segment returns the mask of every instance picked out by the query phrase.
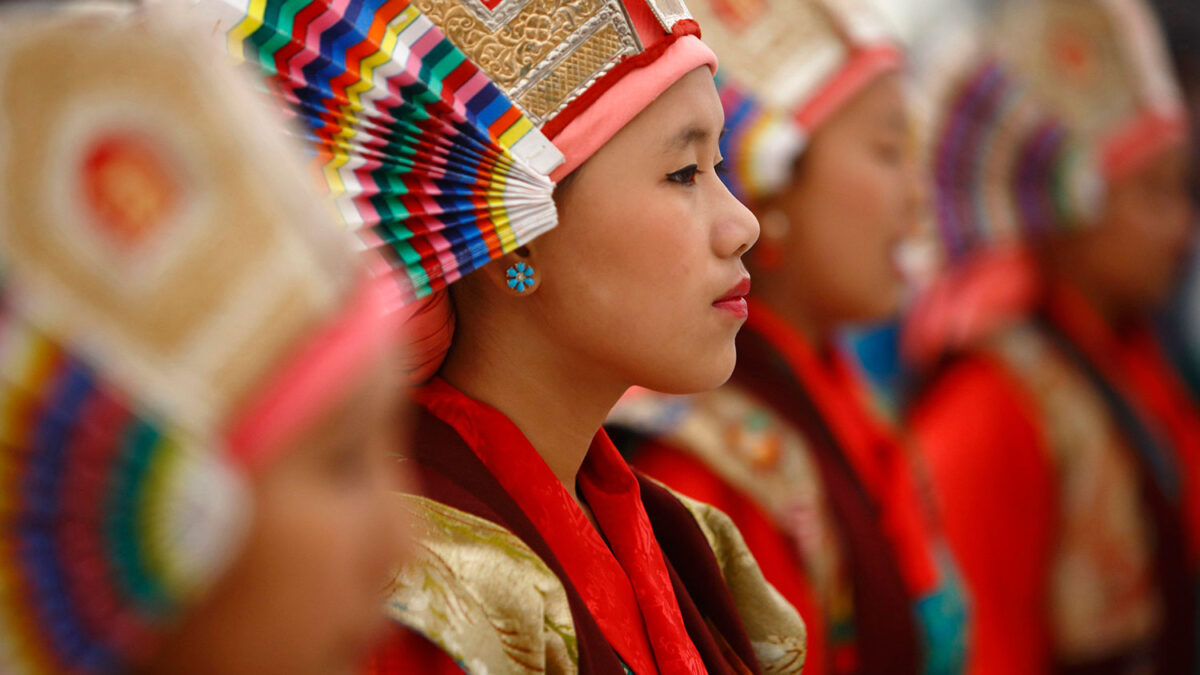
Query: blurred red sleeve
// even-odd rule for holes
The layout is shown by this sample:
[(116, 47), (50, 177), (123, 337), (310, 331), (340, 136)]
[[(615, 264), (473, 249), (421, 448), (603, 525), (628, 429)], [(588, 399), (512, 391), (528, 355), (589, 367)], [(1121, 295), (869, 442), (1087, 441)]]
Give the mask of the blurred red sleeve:
[(972, 629), (968, 675), (1040, 674), (1050, 671), (1052, 658), (1046, 606), (1056, 515), (1056, 486), (1038, 415), (1022, 386), (998, 362), (982, 357), (963, 359), (944, 372), (913, 408), (910, 422), (926, 460), (945, 531), (971, 593)]

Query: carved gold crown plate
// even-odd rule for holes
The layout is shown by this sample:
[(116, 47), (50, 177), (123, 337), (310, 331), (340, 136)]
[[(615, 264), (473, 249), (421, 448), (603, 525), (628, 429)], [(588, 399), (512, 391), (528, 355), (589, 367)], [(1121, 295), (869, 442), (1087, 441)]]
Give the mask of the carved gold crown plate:
[[(621, 0), (416, 0), (416, 4), (468, 58), (478, 65), (535, 124), (540, 126), (553, 117), (627, 56), (642, 53), (643, 47)], [(662, 3), (660, 22), (676, 5), (683, 7), (678, 0)]]

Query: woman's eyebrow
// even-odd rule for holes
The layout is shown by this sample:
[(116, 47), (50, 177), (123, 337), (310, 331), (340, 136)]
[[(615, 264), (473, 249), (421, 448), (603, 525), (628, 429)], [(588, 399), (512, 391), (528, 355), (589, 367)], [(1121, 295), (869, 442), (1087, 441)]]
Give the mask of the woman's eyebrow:
[[(673, 136), (669, 138), (666, 145), (667, 149), (673, 151), (685, 149), (694, 143), (701, 143), (707, 141), (711, 136), (711, 130), (699, 125), (689, 125)], [(718, 140), (722, 139), (728, 129), (722, 128), (718, 135)]]

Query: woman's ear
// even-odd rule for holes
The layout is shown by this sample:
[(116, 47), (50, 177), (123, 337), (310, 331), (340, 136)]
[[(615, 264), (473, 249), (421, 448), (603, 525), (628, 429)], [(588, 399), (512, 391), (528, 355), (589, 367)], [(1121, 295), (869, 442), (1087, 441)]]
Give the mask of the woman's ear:
[(480, 271), (487, 275), (490, 281), (512, 296), (521, 297), (532, 295), (540, 286), (542, 278), (537, 266), (536, 256), (529, 246), (522, 246), (498, 259), (495, 263), (486, 266)]

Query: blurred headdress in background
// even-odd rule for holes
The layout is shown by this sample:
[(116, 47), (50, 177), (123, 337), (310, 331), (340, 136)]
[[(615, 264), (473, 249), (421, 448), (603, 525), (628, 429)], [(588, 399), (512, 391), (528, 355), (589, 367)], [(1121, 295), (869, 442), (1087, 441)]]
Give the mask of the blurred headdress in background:
[(903, 51), (889, 27), (866, 0), (693, 0), (691, 6), (705, 29), (704, 38), (722, 61), (719, 83), (727, 130), (721, 144), (730, 188), (741, 199), (751, 201), (770, 196), (789, 182), (795, 163), (813, 132), (837, 109), (881, 74), (901, 68)]
[(927, 147), (933, 176), (936, 223), (948, 259), (955, 260), (983, 247), (1017, 243), (1053, 230), (1088, 225), (1104, 206), (1106, 185), (1137, 168), (1188, 133), (1183, 103), (1156, 21), (1141, 0), (1012, 0), (1000, 4), (973, 35), (958, 37), (922, 76), (932, 109)]
[(933, 182), (933, 239), (938, 242), (941, 276), (920, 296), (907, 322), (904, 349), (913, 361), (925, 364), (951, 345), (966, 343), (1026, 310), (1038, 288), (1027, 246), (1048, 234), (1092, 225), (1105, 208), (1107, 185), (1137, 170), (1189, 135), (1183, 99), (1169, 61), (1160, 26), (1143, 0), (1006, 0), (950, 36), (926, 58), (919, 77), (928, 111), (924, 144)]

